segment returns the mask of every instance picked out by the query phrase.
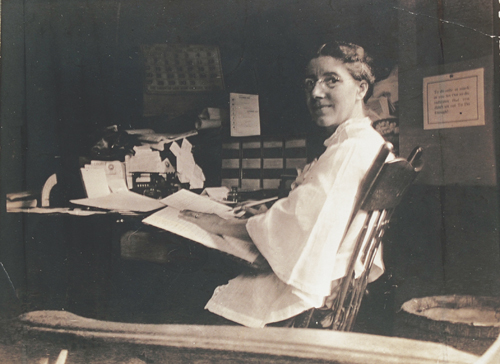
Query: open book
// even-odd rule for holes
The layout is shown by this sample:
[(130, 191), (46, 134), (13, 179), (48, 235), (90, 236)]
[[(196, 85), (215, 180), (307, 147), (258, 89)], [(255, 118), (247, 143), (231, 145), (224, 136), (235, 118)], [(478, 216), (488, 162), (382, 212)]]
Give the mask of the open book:
[(143, 223), (151, 225), (184, 237), (213, 249), (216, 249), (244, 260), (253, 264), (260, 254), (252, 242), (228, 236), (221, 236), (210, 233), (195, 224), (180, 218), (179, 215), (180, 211), (187, 209), (207, 213), (214, 213), (224, 218), (234, 218), (231, 207), (213, 201), (206, 197), (200, 196), (187, 190), (181, 190), (173, 194), (160, 201), (168, 206), (167, 207), (151, 215), (143, 220)]

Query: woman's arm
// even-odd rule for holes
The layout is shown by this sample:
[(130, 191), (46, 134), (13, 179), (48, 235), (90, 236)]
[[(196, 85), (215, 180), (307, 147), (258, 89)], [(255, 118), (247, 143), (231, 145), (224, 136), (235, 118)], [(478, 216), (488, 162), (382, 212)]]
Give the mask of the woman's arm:
[(224, 219), (215, 214), (210, 214), (192, 211), (190, 210), (184, 210), (180, 212), (180, 217), (199, 226), (209, 232), (214, 234), (231, 236), (245, 240), (252, 241), (246, 229), (247, 219)]
[[(246, 229), (246, 224), (248, 219), (224, 219), (215, 214), (202, 213), (189, 210), (182, 210), (179, 216), (184, 219), (193, 223), (199, 226), (205, 230), (213, 234), (230, 236), (242, 239), (248, 241), (252, 241)], [(271, 269), (268, 263), (263, 256), (259, 254), (258, 258), (249, 266), (259, 271), (268, 271)]]

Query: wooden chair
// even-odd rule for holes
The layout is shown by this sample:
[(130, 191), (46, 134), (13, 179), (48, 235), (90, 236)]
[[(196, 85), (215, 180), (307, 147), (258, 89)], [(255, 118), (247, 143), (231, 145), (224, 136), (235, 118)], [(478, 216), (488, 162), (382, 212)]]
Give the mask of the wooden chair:
[[(308, 310), (294, 318), (291, 326), (303, 328), (324, 328), (342, 331), (351, 331), (357, 315), (368, 282), (368, 278), (375, 256), (395, 208), (401, 200), (404, 194), (422, 168), (423, 164), (421, 160), (422, 151), (420, 147), (415, 148), (407, 159), (399, 158), (386, 162), (387, 157), (392, 149), (391, 143), (386, 143), (381, 149), (372, 166), (366, 174), (358, 192), (357, 200), (348, 226), (350, 226), (357, 214), (363, 212), (367, 213), (363, 227), (356, 240), (352, 255), (348, 263), (345, 276), (340, 282), (330, 297), (324, 301), (329, 303), (321, 308)], [(356, 260), (360, 260), (363, 266), (363, 272), (356, 277), (355, 268)]]

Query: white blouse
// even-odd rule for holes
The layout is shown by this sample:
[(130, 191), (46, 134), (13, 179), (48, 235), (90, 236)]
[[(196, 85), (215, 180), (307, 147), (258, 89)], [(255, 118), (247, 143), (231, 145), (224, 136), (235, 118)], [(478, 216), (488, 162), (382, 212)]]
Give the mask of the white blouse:
[[(358, 188), (365, 174), (373, 162), (384, 141), (380, 134), (373, 129), (369, 118), (349, 120), (340, 125), (332, 136), (325, 141), (326, 150), (317, 161), (307, 167), (294, 183), (294, 188), (287, 197), (278, 201), (265, 213), (250, 218), (245, 226), (254, 243), (269, 263), (273, 272), (254, 275), (240, 275), (226, 285), (218, 287), (205, 308), (232, 321), (251, 327), (263, 327), (267, 324), (287, 319), (313, 307), (321, 307), (337, 281), (344, 276), (350, 254), (364, 220), (363, 214), (358, 214), (346, 236), (345, 242), (340, 247), (354, 204)], [(379, 248), (369, 279), (373, 281), (381, 275), (384, 269)]]

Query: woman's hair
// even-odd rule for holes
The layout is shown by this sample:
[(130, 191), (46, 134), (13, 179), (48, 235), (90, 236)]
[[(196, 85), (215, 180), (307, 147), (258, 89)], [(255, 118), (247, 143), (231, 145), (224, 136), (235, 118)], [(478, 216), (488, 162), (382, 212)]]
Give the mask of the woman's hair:
[(316, 57), (325, 56), (329, 56), (342, 61), (345, 65), (351, 75), (355, 80), (360, 81), (365, 80), (368, 84), (368, 89), (364, 99), (365, 103), (369, 99), (373, 92), (373, 86), (375, 81), (375, 77), (373, 73), (372, 58), (368, 56), (362, 47), (351, 43), (341, 42), (336, 41), (329, 43), (323, 44), (316, 53)]

